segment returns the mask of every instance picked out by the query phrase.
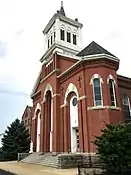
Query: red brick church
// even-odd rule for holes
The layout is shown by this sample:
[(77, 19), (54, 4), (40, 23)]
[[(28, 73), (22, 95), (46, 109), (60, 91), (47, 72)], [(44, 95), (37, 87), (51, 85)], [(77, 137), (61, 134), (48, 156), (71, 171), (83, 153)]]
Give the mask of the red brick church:
[(94, 140), (94, 135), (99, 135), (101, 130), (105, 125), (105, 123), (109, 123), (130, 122), (131, 118), (131, 79), (117, 74), (117, 70), (119, 69), (119, 59), (94, 41), (90, 43), (87, 47), (83, 49), (81, 48), (82, 40), (82, 29), (83, 25), (77, 19), (71, 19), (66, 16), (63, 6), (61, 3), (61, 8), (55, 13), (46, 26), (43, 32), (45, 39), (45, 52), (41, 59), (41, 69), (32, 92), (31, 97), (33, 101), (32, 131), (31, 136), (34, 152), (51, 152), (55, 153), (60, 152), (60, 153), (65, 152), (77, 153), (78, 152), (95, 153), (96, 151), (94, 144), (90, 142)]

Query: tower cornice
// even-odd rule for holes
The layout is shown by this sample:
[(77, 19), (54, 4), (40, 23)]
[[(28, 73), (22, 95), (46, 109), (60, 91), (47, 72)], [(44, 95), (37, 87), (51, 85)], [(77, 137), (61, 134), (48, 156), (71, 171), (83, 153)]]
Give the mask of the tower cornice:
[(58, 19), (69, 24), (73, 25), (73, 26), (82, 28), (83, 26), (83, 24), (78, 22), (79, 21), (73, 20), (71, 19), (58, 13), (55, 13), (48, 23), (43, 31), (44, 34), (46, 34), (50, 29), (55, 22), (56, 19)]

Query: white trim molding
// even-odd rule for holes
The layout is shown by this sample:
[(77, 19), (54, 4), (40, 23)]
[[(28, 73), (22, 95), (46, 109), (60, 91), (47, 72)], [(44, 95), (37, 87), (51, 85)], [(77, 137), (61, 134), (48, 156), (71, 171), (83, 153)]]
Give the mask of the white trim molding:
[(54, 98), (56, 96), (60, 96), (60, 94), (58, 93), (54, 94), (53, 94), (52, 98)]
[(44, 94), (43, 101), (45, 101), (45, 98), (47, 91), (51, 91), (52, 98), (53, 96), (53, 89), (51, 85), (49, 84), (47, 84), (45, 89)]
[(116, 57), (114, 57), (110, 55), (103, 53), (102, 54), (98, 54), (90, 55), (82, 57), (82, 59), (87, 60), (99, 59), (106, 58), (110, 60), (117, 61), (115, 62), (120, 62), (120, 60)]
[(110, 74), (107, 79), (107, 84), (109, 84), (109, 81), (110, 79), (113, 80), (115, 85), (116, 85), (116, 82), (113, 76)]
[(78, 101), (88, 98), (87, 97), (86, 95), (85, 95), (80, 97), (79, 96)]
[(104, 83), (103, 79), (102, 78), (99, 74), (95, 73), (92, 77), (90, 81), (90, 85), (93, 85), (93, 80), (97, 78), (101, 79), (100, 80), (100, 83)]
[(104, 109), (117, 110), (121, 110), (121, 108), (120, 107), (110, 106), (91, 106), (86, 108), (88, 109), (86, 110), (100, 110)]
[[(92, 85), (93, 91), (93, 98), (94, 106), (98, 106), (96, 107), (101, 106), (99, 107), (103, 106), (103, 98), (102, 87), (102, 83), (104, 83), (103, 79), (102, 78), (99, 74), (94, 74), (91, 79), (90, 81), (90, 85)], [(97, 105), (96, 102), (95, 98), (94, 85), (94, 81), (95, 79), (99, 79), (100, 85), (101, 99), (101, 105)]]
[(40, 110), (41, 113), (41, 107), (40, 103), (37, 103), (37, 105), (35, 109), (34, 116), (32, 119), (33, 121), (36, 117), (36, 114), (37, 110)]
[(67, 104), (63, 104), (59, 106), (61, 107), (59, 108), (62, 108), (66, 106), (67, 106)]
[(76, 87), (73, 83), (70, 83), (68, 86), (67, 90), (66, 91), (64, 100), (64, 104), (66, 104), (68, 95), (70, 92), (75, 92), (78, 100), (79, 98), (79, 96), (78, 91)]
[[(109, 87), (110, 88), (110, 87), (109, 83), (111, 79), (111, 82), (113, 90), (114, 101), (114, 105), (111, 105), (116, 107), (117, 106), (116, 97), (116, 91), (115, 86), (116, 84), (114, 78), (110, 76), (111, 78), (109, 80), (108, 85), (108, 89)], [(111, 101), (111, 93), (110, 95), (110, 103)], [(109, 90), (109, 94), (110, 93), (110, 89)]]

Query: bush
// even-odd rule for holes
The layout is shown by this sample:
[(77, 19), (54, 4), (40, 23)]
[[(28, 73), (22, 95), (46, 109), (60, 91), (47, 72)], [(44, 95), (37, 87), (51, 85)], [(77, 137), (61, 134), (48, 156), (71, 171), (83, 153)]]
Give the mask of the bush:
[(130, 168), (131, 162), (131, 124), (120, 124), (116, 125), (110, 124), (105, 126), (107, 127), (106, 128), (102, 130), (102, 135), (100, 136), (96, 136), (96, 141), (95, 139), (94, 143), (97, 147), (97, 153), (100, 160), (103, 165), (103, 167), (106, 171), (107, 169), (108, 174), (123, 174), (127, 171), (130, 171), (129, 166)]

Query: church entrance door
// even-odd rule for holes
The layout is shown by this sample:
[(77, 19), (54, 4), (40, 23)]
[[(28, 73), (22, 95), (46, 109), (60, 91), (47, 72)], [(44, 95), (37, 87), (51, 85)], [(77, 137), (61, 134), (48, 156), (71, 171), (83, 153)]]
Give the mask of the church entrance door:
[(77, 98), (75, 94), (72, 98), (71, 96), (70, 103), (70, 124), (71, 140), (71, 152), (73, 153), (78, 152), (79, 142), (79, 135), (78, 120), (78, 109)]

